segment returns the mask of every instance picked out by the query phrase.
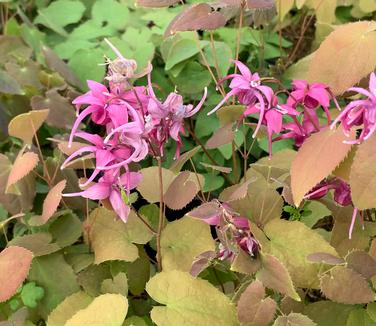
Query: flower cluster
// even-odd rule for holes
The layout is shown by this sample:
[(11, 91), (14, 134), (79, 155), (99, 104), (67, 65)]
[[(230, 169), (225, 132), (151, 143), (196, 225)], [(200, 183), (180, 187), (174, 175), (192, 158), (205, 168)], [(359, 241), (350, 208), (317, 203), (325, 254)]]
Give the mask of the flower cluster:
[[(275, 91), (271, 87), (264, 84), (266, 81), (276, 82), (276, 80), (269, 78), (262, 78), (256, 73), (252, 74), (248, 67), (239, 61), (233, 61), (241, 73), (231, 74), (222, 79), (220, 83), (230, 79), (231, 81), (229, 85), (230, 91), (218, 105), (211, 111), (207, 114), (211, 114), (218, 110), (230, 97), (235, 96), (239, 103), (246, 107), (241, 117), (241, 120), (253, 114), (258, 114), (258, 122), (253, 134), (255, 138), (259, 130), (262, 125), (266, 126), (268, 137), (270, 156), (272, 152), (272, 142), (282, 139), (290, 138), (294, 139), (297, 146), (301, 146), (305, 139), (315, 132), (319, 131), (326, 126), (330, 124), (331, 120), (329, 109), (331, 98), (338, 107), (338, 105), (334, 97), (327, 86), (319, 83), (309, 84), (305, 81), (301, 80), (296, 80), (292, 82), (293, 88), (291, 92), (285, 89), (279, 92), (285, 92), (288, 96), (286, 100), (282, 102)], [(327, 121), (323, 126), (320, 121), (318, 111), (321, 107), (325, 113)], [(273, 135), (277, 135), (277, 137), (273, 139)]]
[[(108, 199), (113, 209), (125, 223), (130, 211), (128, 200), (131, 190), (135, 188), (142, 178), (139, 173), (130, 171), (130, 164), (141, 161), (149, 155), (162, 158), (164, 146), (171, 137), (177, 144), (176, 157), (180, 155), (181, 142), (181, 135), (184, 131), (184, 119), (192, 116), (201, 109), (206, 97), (206, 88), (200, 102), (196, 106), (184, 104), (182, 96), (176, 93), (171, 93), (163, 103), (157, 98), (153, 90), (151, 79), (151, 64), (142, 72), (136, 75), (137, 65), (135, 61), (124, 58), (121, 54), (112, 44), (107, 42), (118, 57), (114, 61), (108, 60), (108, 73), (106, 78), (109, 86), (93, 81), (88, 81), (89, 91), (75, 99), (73, 103), (77, 109), (77, 117), (70, 134), (68, 147), (72, 145), (75, 136), (89, 143), (69, 156), (63, 164), (62, 169), (70, 162), (85, 153), (90, 153), (94, 155), (96, 163), (95, 169), (86, 182), (79, 186), (87, 188), (81, 192), (68, 194), (63, 196), (80, 196), (94, 200), (103, 200)], [(103, 126), (105, 133), (103, 137), (78, 130), (81, 122), (88, 116), (94, 124)], [(133, 86), (132, 80), (148, 74), (148, 86)]]
[(367, 139), (376, 131), (376, 77), (375, 73), (371, 73), (369, 83), (369, 90), (358, 87), (351, 87), (348, 91), (357, 93), (366, 97), (365, 99), (354, 100), (349, 103), (333, 122), (331, 127), (334, 128), (337, 123), (341, 122), (344, 131), (347, 135), (352, 127), (359, 128), (363, 128), (358, 138), (353, 141), (346, 141), (347, 143), (354, 144), (358, 144)]

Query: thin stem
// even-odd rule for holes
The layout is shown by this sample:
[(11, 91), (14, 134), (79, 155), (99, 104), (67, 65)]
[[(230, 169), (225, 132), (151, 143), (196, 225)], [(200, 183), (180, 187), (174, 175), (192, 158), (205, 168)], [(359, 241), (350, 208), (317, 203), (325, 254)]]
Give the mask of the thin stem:
[(236, 183), (238, 178), (238, 170), (237, 166), (236, 151), (235, 141), (233, 139), (232, 144), (232, 161), (233, 167), (234, 179), (234, 183)]
[[(201, 48), (197, 34), (196, 35), (195, 39), (197, 47), (202, 58), (206, 67), (210, 74), (216, 86), (218, 86), (218, 82), (211, 68), (210, 67), (208, 62)], [(223, 97), (225, 97), (226, 94), (225, 93), (220, 86), (218, 89)]]
[(164, 198), (163, 183), (162, 166), (161, 157), (157, 157), (158, 167), (158, 175), (159, 181), (160, 195), (159, 216), (158, 228), (156, 236), (157, 244), (157, 260), (158, 270), (161, 271), (162, 269), (161, 246), (161, 235), (164, 223), (164, 207), (163, 209)]
[[(189, 133), (192, 137), (195, 142), (200, 146), (205, 154), (212, 163), (214, 165), (220, 166), (219, 165), (211, 155), (205, 147), (205, 146), (197, 137), (190, 126), (188, 124), (188, 128), (187, 128)], [(229, 184), (234, 184), (233, 182), (225, 173), (221, 172), (222, 175)]]
[(134, 212), (138, 218), (142, 221), (149, 230), (155, 235), (157, 234), (157, 231), (149, 224), (147, 220), (142, 217), (142, 215), (140, 215), (136, 209), (133, 206), (131, 207)]
[[(210, 42), (213, 54), (214, 61), (217, 74), (219, 80), (223, 79), (222, 78), (222, 75), (220, 70), (219, 67), (219, 63), (217, 53), (215, 46), (213, 33), (214, 32), (210, 31)], [(225, 92), (222, 84), (217, 86), (220, 87), (222, 90), (224, 94)]]
[(203, 198), (199, 198), (204, 202), (208, 201), (205, 198), (203, 188), (201, 184), (200, 180), (198, 176), (197, 171), (193, 162), (192, 158), (189, 159), (195, 174), (200, 190), (202, 197)]
[(47, 167), (46, 163), (44, 160), (42, 152), (38, 138), (34, 124), (32, 120), (33, 119), (30, 119), (31, 125), (33, 130), (34, 136), (37, 146), (41, 161), (43, 166), (44, 172), (47, 178), (49, 187), (51, 188), (51, 180)]

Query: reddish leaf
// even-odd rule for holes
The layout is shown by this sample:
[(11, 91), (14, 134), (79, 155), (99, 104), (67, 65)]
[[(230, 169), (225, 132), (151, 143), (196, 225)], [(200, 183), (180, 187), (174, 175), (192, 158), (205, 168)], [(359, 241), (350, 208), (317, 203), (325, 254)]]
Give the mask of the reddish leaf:
[(174, 161), (170, 168), (171, 171), (175, 173), (179, 173), (183, 167), (186, 162), (192, 158), (195, 154), (201, 150), (201, 146), (197, 146), (195, 147), (189, 151), (188, 151), (181, 155), (178, 159)]
[(350, 176), (350, 180), (351, 194), (354, 205), (359, 209), (367, 209), (376, 207), (376, 152), (376, 135), (373, 135), (371, 138), (359, 145), (354, 157), (353, 163), (351, 167)]
[(297, 301), (301, 300), (293, 285), (292, 280), (288, 271), (281, 261), (275, 257), (271, 255), (266, 255), (262, 257), (262, 268), (257, 274), (257, 279), (261, 281), (265, 286), (277, 291), (288, 296)]
[(321, 44), (311, 62), (308, 75), (308, 82), (322, 82), (328, 84), (335, 94), (341, 94), (348, 88), (359, 82), (363, 78), (376, 69), (376, 22), (364, 21), (342, 25), (336, 28)]
[(223, 26), (226, 24), (226, 19), (223, 14), (219, 12), (213, 11), (211, 6), (205, 3), (201, 3), (192, 6), (185, 10), (173, 19), (165, 32), (165, 36), (169, 36), (174, 34), (179, 31), (207, 30), (213, 30)]
[[(164, 196), (164, 200), (166, 205), (170, 208), (176, 210), (184, 208), (189, 202), (191, 202), (198, 192), (200, 188), (196, 175), (188, 171), (183, 171), (173, 180), (166, 192)], [(202, 176), (198, 176), (200, 180), (200, 184), (202, 185), (204, 180), (203, 180)]]
[(68, 129), (73, 126), (73, 124), (76, 118), (75, 111), (74, 107), (68, 99), (62, 96), (58, 93), (56, 89), (53, 89), (46, 92), (45, 97), (39, 96), (33, 96), (31, 100), (31, 105), (34, 111), (35, 110), (50, 109), (49, 114), (47, 118), (47, 123), (55, 127), (60, 128), (64, 128)]
[(362, 304), (374, 301), (374, 292), (369, 286), (366, 280), (358, 273), (352, 270), (342, 266), (337, 266), (330, 270), (330, 274), (325, 274), (321, 280), (321, 289), (326, 297), (331, 300), (339, 303), (352, 304)]
[(214, 251), (206, 251), (195, 257), (191, 267), (190, 274), (195, 277), (196, 277), (211, 264), (211, 261), (215, 259), (217, 255)]
[(40, 216), (36, 216), (30, 221), (32, 225), (41, 225), (47, 222), (52, 216), (56, 211), (60, 203), (62, 197), (62, 193), (66, 185), (66, 180), (63, 180), (58, 183), (50, 190), (45, 199), (43, 204), (43, 208), (42, 215)]
[(317, 263), (324, 263), (330, 265), (336, 265), (343, 264), (345, 261), (341, 258), (339, 258), (335, 256), (328, 253), (322, 252), (318, 252), (316, 253), (310, 254), (307, 256), (307, 260), (310, 262)]
[(14, 191), (10, 191), (10, 187), (15, 184), (24, 177), (32, 171), (37, 165), (39, 161), (38, 155), (32, 152), (27, 152), (18, 156), (15, 161), (9, 174), (8, 178), (5, 193), (14, 193)]
[(136, 0), (136, 5), (142, 7), (159, 8), (163, 7), (167, 7), (175, 4), (181, 1), (179, 0)]
[(345, 140), (352, 139), (352, 137), (346, 138), (341, 127), (335, 130), (326, 129), (314, 134), (305, 141), (298, 152), (296, 157), (293, 161), (291, 168), (291, 188), (295, 205), (299, 206), (305, 195), (307, 193), (322, 180), (331, 174), (333, 170), (337, 167), (346, 156), (351, 149), (351, 145), (345, 144), (342, 142)]
[(290, 313), (289, 315), (285, 316), (279, 316), (275, 321), (273, 325), (274, 326), (288, 326), (292, 325), (297, 326), (317, 326), (317, 324), (311, 320), (311, 319), (304, 315), (299, 313)]
[(347, 266), (357, 272), (364, 276), (366, 279), (370, 279), (372, 277), (376, 275), (376, 261), (371, 255), (364, 251), (362, 251), (356, 250), (351, 252), (345, 257), (347, 264)]
[(12, 246), (7, 248), (0, 253), (0, 302), (7, 300), (16, 292), (18, 288), (24, 281), (28, 274), (33, 256), (32, 252), (26, 249), (16, 246)]
[(274, 318), (275, 313), (277, 304), (273, 299), (269, 297), (264, 300), (265, 294), (265, 289), (261, 282), (257, 281), (252, 282), (242, 294), (238, 302), (237, 308), (238, 316), (239, 321), (245, 326), (267, 326)]
[(217, 148), (220, 146), (231, 143), (233, 141), (234, 137), (233, 124), (227, 124), (227, 125), (215, 131), (211, 138), (207, 141), (206, 146), (207, 149), (212, 149)]
[(25, 144), (31, 145), (33, 137), (36, 132), (47, 118), (49, 111), (48, 109), (44, 110), (36, 110), (21, 114), (13, 118), (10, 122), (8, 128), (9, 135), (19, 138), (23, 140)]
[(209, 169), (210, 169), (224, 173), (230, 173), (232, 170), (232, 168), (226, 167), (215, 165), (210, 164), (202, 162), (200, 162), (201, 165)]

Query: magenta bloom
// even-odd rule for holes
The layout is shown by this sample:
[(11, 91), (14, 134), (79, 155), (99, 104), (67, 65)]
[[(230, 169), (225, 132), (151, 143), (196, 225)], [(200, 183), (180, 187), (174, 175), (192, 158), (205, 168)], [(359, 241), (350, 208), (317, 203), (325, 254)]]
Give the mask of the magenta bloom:
[(360, 143), (363, 141), (368, 139), (376, 131), (376, 77), (375, 73), (371, 73), (369, 83), (369, 90), (358, 87), (352, 87), (347, 91), (353, 91), (366, 97), (365, 99), (355, 100), (349, 103), (346, 107), (332, 123), (331, 128), (333, 128), (339, 121), (342, 124), (344, 132), (347, 134), (352, 127), (362, 126), (362, 130), (357, 140), (353, 141), (347, 141), (347, 143)]
[(223, 78), (222, 82), (228, 79), (232, 79), (229, 86), (231, 90), (215, 108), (208, 113), (208, 116), (216, 111), (235, 94), (241, 104), (247, 105), (247, 109), (244, 114), (250, 115), (257, 103), (257, 110), (260, 115), (259, 117), (259, 121), (253, 134), (254, 138), (261, 126), (266, 108), (271, 104), (267, 101), (272, 98), (273, 90), (269, 87), (261, 84), (261, 79), (257, 73), (252, 74), (248, 67), (239, 61), (233, 60), (233, 61), (240, 71), (240, 74), (231, 74)]
[(346, 206), (352, 204), (351, 193), (350, 186), (346, 182), (339, 178), (332, 178), (334, 179), (324, 181), (320, 183), (312, 189), (309, 193), (305, 195), (304, 199), (318, 199), (324, 197), (330, 190), (334, 190), (334, 199), (338, 204), (342, 206)]
[(180, 134), (184, 132), (184, 119), (191, 117), (199, 111), (203, 105), (207, 95), (207, 88), (205, 87), (203, 96), (195, 108), (192, 104), (185, 105), (183, 102), (183, 97), (176, 93), (170, 93), (163, 103), (158, 100), (153, 90), (150, 75), (149, 73), (148, 78), (148, 88), (150, 99), (147, 107), (147, 111), (150, 116), (152, 128), (153, 130), (151, 134), (159, 148), (161, 155), (163, 155), (163, 147), (170, 137), (176, 141), (177, 146), (175, 158), (179, 157), (180, 153), (180, 149), (182, 144)]
[(129, 192), (136, 187), (141, 180), (141, 174), (134, 172), (128, 172), (120, 176), (119, 171), (115, 172), (111, 170), (107, 172), (100, 178), (98, 182), (82, 192), (66, 194), (62, 195), (66, 197), (81, 196), (93, 200), (100, 200), (109, 199), (112, 207), (122, 221), (126, 222), (131, 208), (125, 203), (122, 196), (122, 192), (126, 193), (129, 197)]

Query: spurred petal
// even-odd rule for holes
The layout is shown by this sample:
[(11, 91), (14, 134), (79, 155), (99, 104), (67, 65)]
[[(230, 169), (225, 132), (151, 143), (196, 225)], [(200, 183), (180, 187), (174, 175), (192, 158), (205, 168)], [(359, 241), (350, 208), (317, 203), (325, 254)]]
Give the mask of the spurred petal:
[(126, 205), (122, 198), (121, 193), (117, 190), (112, 190), (109, 199), (112, 206), (112, 207), (121, 220), (125, 223), (126, 223), (130, 212), (130, 207)]
[(82, 197), (94, 200), (102, 200), (108, 198), (110, 195), (111, 184), (102, 182), (100, 182), (96, 184), (85, 190), (81, 192), (65, 194), (62, 195), (65, 197), (69, 197), (82, 196)]

